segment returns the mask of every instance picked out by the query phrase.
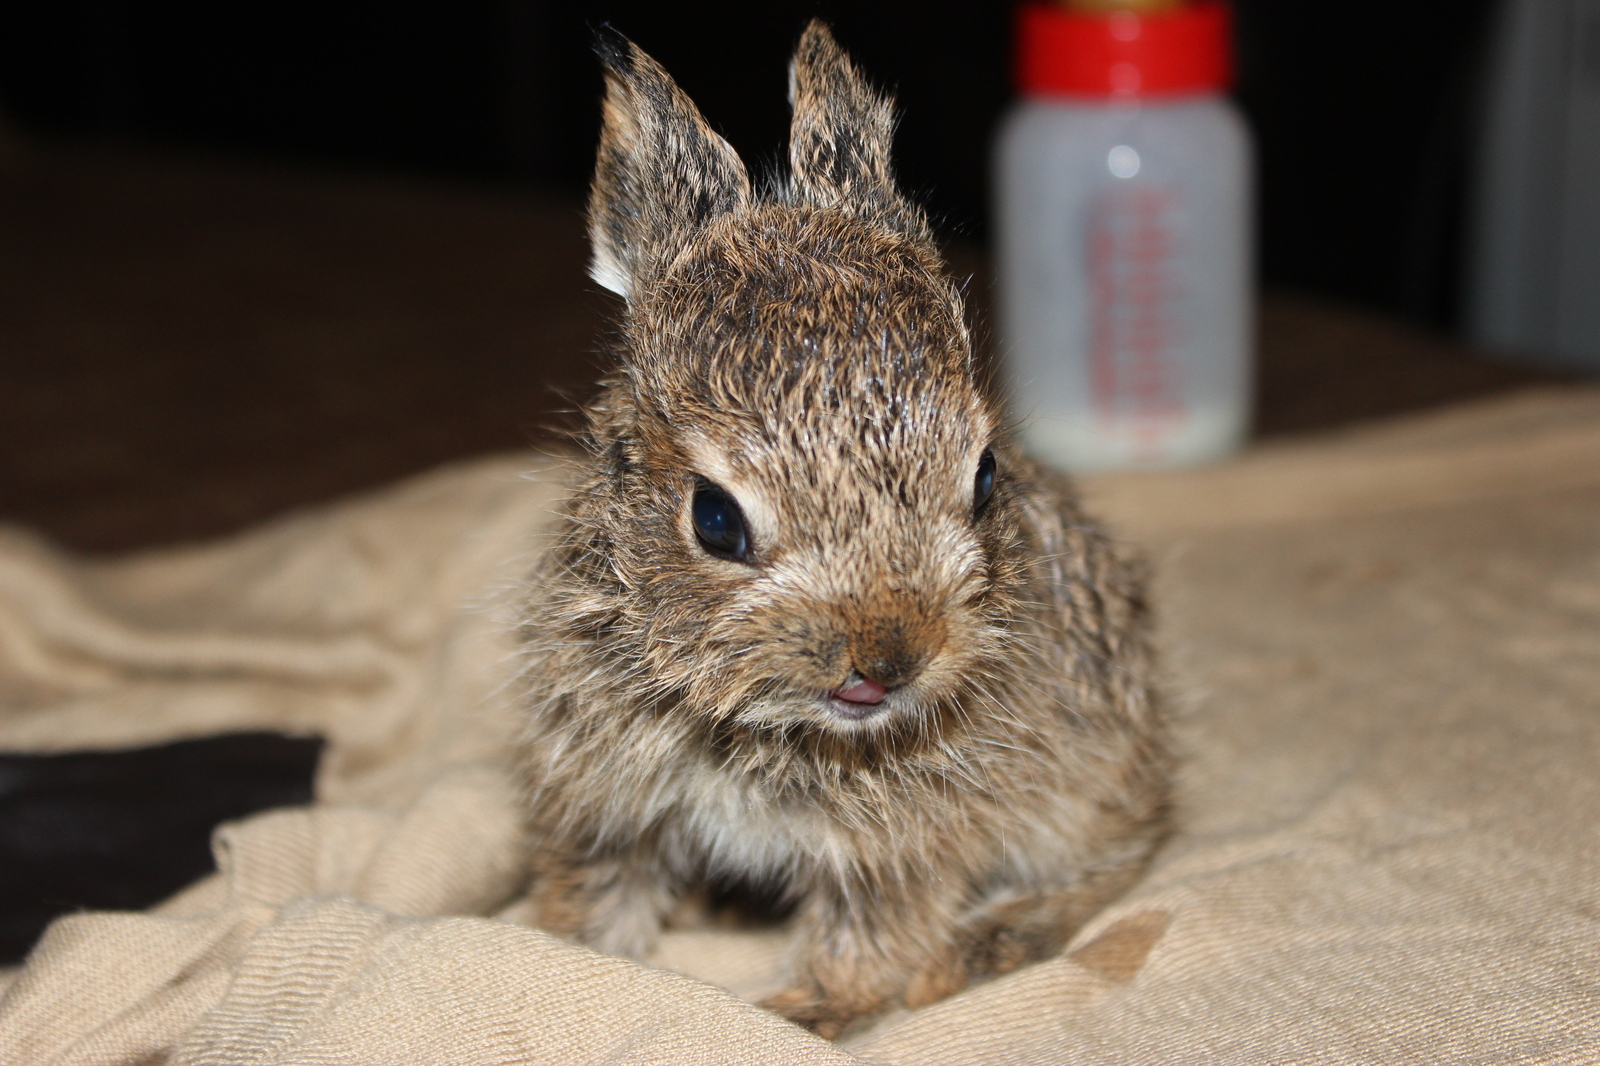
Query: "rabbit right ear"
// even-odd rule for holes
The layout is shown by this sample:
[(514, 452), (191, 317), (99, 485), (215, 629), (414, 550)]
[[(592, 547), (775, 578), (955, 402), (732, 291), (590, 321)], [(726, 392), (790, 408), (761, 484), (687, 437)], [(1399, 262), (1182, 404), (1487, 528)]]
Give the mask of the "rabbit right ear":
[(822, 21), (813, 19), (804, 31), (792, 61), (790, 71), (791, 130), (790, 155), (793, 194), (798, 202), (825, 207), (834, 207), (876, 219), (915, 238), (926, 239), (930, 236), (920, 211), (903, 198), (896, 188), (889, 159), (895, 117), (891, 100), (870, 87)]
[(752, 196), (749, 175), (734, 150), (716, 133), (662, 67), (626, 38), (605, 26), (597, 35), (596, 47), (603, 64), (607, 91), (603, 103), (603, 127), (589, 203), (589, 230), (592, 248), (591, 276), (603, 286), (631, 299), (644, 275), (670, 258), (695, 232), (713, 218), (746, 205)]

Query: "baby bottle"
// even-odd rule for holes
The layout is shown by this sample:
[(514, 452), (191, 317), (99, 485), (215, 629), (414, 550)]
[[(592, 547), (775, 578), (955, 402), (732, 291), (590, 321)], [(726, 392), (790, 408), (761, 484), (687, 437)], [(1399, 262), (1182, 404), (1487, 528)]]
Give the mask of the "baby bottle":
[(1250, 417), (1252, 326), (1250, 139), (1241, 117), (1223, 93), (1231, 75), (1229, 9), (1218, 0), (1077, 0), (1068, 4), (1029, 2), (1018, 12), (1016, 78), (1021, 97), (1003, 122), (996, 151), (998, 309), (1003, 366), (1024, 442), (1042, 460), (1069, 471), (1195, 463), (1223, 456), (1243, 444)]

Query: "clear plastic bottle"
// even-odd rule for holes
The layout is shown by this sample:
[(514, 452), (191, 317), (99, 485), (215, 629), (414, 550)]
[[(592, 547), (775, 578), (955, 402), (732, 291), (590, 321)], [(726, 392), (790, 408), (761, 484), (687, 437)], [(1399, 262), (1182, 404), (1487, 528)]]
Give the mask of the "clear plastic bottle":
[(1042, 3), (1024, 6), (1019, 17), (1019, 80), (1024, 95), (1004, 121), (996, 151), (999, 318), (1005, 370), (1024, 440), (1036, 456), (1066, 470), (1189, 464), (1223, 456), (1241, 446), (1249, 428), (1252, 377), (1251, 148), (1246, 125), (1223, 93), (1230, 73), (1227, 8), (1214, 0), (1157, 11), (1086, 11)]

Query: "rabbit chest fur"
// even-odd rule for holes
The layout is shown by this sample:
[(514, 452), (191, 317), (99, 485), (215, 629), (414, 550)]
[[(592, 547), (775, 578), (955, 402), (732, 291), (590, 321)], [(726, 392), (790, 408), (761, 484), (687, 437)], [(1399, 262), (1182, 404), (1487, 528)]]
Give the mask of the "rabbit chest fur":
[(601, 41), (608, 91), (590, 217), (594, 277), (626, 298), (617, 339), (619, 367), (588, 411), (587, 449), (567, 509), (534, 578), (524, 625), (530, 710), (521, 761), (530, 798), (535, 903), (542, 926), (616, 954), (643, 956), (678, 898), (707, 884), (749, 884), (793, 903), (792, 984), (767, 1005), (824, 1034), (893, 1005), (918, 1005), (1061, 949), (1074, 929), (1137, 876), (1167, 827), (1169, 755), (1152, 675), (1140, 570), (1081, 514), (1068, 483), (1034, 464), (1009, 442), (1001, 409), (975, 367), (959, 292), (948, 278), (922, 214), (896, 191), (889, 166), (891, 106), (862, 80), (823, 26), (807, 29), (791, 67), (791, 174), (759, 195), (741, 162), (655, 62), (620, 37)]

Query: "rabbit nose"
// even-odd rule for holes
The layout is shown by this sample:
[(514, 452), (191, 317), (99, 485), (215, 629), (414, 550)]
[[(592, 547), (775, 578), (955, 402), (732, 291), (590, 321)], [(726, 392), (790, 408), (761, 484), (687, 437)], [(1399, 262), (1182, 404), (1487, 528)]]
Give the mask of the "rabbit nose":
[(918, 656), (902, 651), (898, 651), (859, 663), (858, 670), (865, 678), (880, 685), (885, 689), (893, 689), (909, 682), (920, 672), (923, 665)]
[(852, 640), (852, 659), (859, 674), (886, 689), (896, 688), (914, 680), (927, 664), (943, 637), (943, 627), (929, 624), (911, 625), (901, 620), (872, 626)]

